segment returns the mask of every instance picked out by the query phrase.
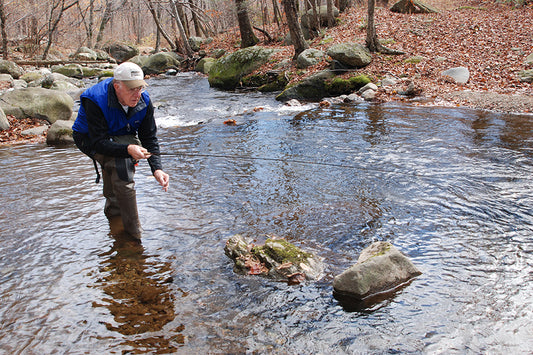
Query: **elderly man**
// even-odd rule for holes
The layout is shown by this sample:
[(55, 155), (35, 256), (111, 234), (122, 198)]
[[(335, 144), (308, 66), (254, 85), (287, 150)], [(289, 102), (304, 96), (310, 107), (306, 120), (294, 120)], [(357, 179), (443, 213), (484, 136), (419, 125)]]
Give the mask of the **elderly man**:
[(134, 63), (126, 62), (119, 65), (114, 72), (114, 77), (103, 81), (87, 89), (81, 96), (81, 103), (76, 121), (73, 125), (73, 137), (78, 148), (93, 159), (98, 174), (96, 161), (101, 165), (103, 181), (103, 193), (106, 199), (104, 212), (108, 219), (120, 216), (126, 232), (135, 239), (140, 240), (142, 231), (139, 219), (133, 178), (137, 161), (147, 159), (156, 180), (167, 191), (169, 184), (169, 176), (162, 169), (152, 104), (148, 95), (145, 91), (146, 84), (142, 69)]

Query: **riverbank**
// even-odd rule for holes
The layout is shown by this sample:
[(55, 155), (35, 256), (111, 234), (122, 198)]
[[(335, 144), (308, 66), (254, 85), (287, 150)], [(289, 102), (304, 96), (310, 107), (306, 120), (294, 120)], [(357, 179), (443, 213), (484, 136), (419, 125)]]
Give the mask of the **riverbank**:
[[(387, 55), (375, 53), (371, 64), (345, 75), (366, 74), (376, 82), (390, 75), (406, 85), (413, 83), (421, 97), (416, 98), (416, 105), (464, 106), (509, 113), (533, 113), (533, 84), (519, 80), (518, 72), (533, 68), (533, 63), (526, 63), (527, 56), (533, 53), (533, 10), (532, 5), (514, 8), (509, 4), (495, 3), (486, 1), (429, 0), (424, 2), (441, 11), (433, 14), (400, 14), (391, 12), (388, 8), (376, 7), (375, 20), (378, 37), (387, 47), (405, 52), (401, 55)], [(366, 43), (366, 7), (357, 5), (340, 15), (338, 21), (339, 25), (322, 31), (320, 36), (310, 41), (310, 47), (325, 51), (332, 44), (344, 42)], [(236, 30), (216, 37), (207, 49), (224, 48), (228, 53), (239, 49), (240, 33)], [(278, 42), (267, 45), (279, 51), (270, 64), (263, 67), (262, 71), (270, 70), (278, 63), (291, 58), (294, 53), (292, 47), (281, 45), (282, 38), (278, 38)], [(454, 83), (442, 76), (440, 72), (458, 66), (463, 66), (469, 69), (471, 79), (465, 84)], [(291, 73), (291, 83), (329, 67), (329, 62), (325, 60), (305, 70), (299, 70), (293, 62), (287, 70)], [(412, 98), (398, 95), (396, 90), (380, 89), (377, 96), (378, 102), (397, 101), (410, 102)], [(286, 29), (274, 30), (270, 33), (287, 33)]]

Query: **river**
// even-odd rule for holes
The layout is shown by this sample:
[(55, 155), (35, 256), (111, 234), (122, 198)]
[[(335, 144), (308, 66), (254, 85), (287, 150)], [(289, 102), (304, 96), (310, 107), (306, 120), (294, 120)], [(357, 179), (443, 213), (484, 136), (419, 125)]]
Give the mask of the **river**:
[[(144, 161), (139, 165), (136, 176), (139, 209), (144, 231), (142, 246), (110, 235), (111, 227), (103, 213), (102, 184), (96, 185), (93, 164), (73, 146), (57, 147), (35, 144), (0, 147), (0, 354), (115, 354), (134, 353), (219, 354), (269, 353), (280, 354), (388, 354), (403, 353), (446, 354), (516, 354), (533, 352), (533, 121), (531, 116), (498, 114), (461, 108), (420, 107), (395, 104), (374, 105), (365, 103), (347, 105), (287, 107), (276, 101), (272, 95), (221, 92), (210, 88), (205, 78), (192, 73), (149, 80), (149, 91), (155, 104), (165, 170), (171, 175), (171, 188), (165, 193), (157, 185)], [(361, 250), (376, 240), (390, 241), (424, 273), (391, 297), (360, 311), (348, 309), (333, 297), (332, 278), (356, 262)], [(223, 250), (226, 240), (237, 232), (260, 243), (269, 235), (279, 236), (322, 257), (327, 266), (322, 279), (291, 286), (255, 276), (235, 274)], [(226, 119), (236, 119), (236, 127), (223, 124)]]

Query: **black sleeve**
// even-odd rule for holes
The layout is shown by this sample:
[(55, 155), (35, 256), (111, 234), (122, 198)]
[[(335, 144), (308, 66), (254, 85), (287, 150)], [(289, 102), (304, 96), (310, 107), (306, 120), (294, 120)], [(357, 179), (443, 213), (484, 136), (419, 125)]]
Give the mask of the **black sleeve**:
[(86, 112), (90, 141), (94, 151), (107, 156), (120, 157), (129, 157), (126, 144), (121, 144), (111, 141), (111, 140), (108, 134), (108, 127), (107, 122), (100, 107), (88, 98), (82, 98), (81, 102)]
[(138, 130), (138, 137), (141, 142), (142, 146), (148, 150), (151, 153), (156, 154), (151, 156), (148, 160), (152, 173), (162, 168), (159, 145), (158, 140), (156, 135), (157, 131), (157, 128), (154, 117), (154, 109), (152, 103), (150, 102), (147, 109), (146, 115), (143, 120)]

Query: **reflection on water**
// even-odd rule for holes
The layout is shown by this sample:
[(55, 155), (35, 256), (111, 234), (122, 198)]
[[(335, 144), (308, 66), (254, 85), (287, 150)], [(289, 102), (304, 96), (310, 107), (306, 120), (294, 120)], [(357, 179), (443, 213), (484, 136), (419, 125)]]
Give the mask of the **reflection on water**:
[[(114, 323), (104, 322), (109, 331), (116, 331), (124, 335), (133, 335), (161, 331), (165, 325), (172, 321), (176, 316), (174, 309), (174, 301), (175, 297), (168, 285), (173, 281), (171, 265), (169, 262), (157, 263), (150, 260), (142, 244), (130, 238), (124, 233), (120, 218), (110, 221), (111, 235), (114, 240), (112, 248), (108, 252), (100, 254), (102, 261), (102, 267), (100, 271), (101, 277), (94, 286), (100, 287), (108, 297), (102, 299), (103, 304), (94, 302), (93, 307), (107, 307), (114, 318)], [(129, 340), (123, 344), (130, 345), (135, 344), (135, 348), (149, 350), (159, 353), (170, 353), (176, 351), (171, 342), (183, 344), (184, 340), (181, 333), (185, 327), (181, 326), (171, 331), (172, 336), (168, 338), (162, 336)]]
[[(139, 164), (136, 181), (140, 218), (145, 231), (141, 245), (123, 238), (105, 219), (100, 185), (95, 185), (92, 162), (73, 147), (59, 148), (31, 145), (0, 148), (0, 294), (0, 352), (12, 354), (40, 353), (175, 353), (179, 354), (238, 353), (312, 354), (405, 353), (530, 353), (533, 349), (533, 238), (532, 116), (514, 116), (467, 110), (367, 104), (288, 110), (267, 95), (217, 92), (209, 89), (205, 78), (191, 76), (152, 80), (149, 91), (159, 104), (155, 114), (165, 119), (160, 132), (165, 169), (172, 176), (170, 192), (160, 191), (146, 164)], [(364, 310), (345, 309), (332, 295), (332, 278), (355, 262), (361, 250), (375, 240), (389, 241), (410, 257), (423, 274), (394, 295)], [(326, 275), (322, 280), (291, 286), (232, 272), (232, 262), (223, 254), (224, 242), (235, 232), (259, 240), (267, 235), (279, 235), (325, 259)], [(228, 117), (235, 117), (239, 125), (231, 127), (222, 124)], [(173, 126), (168, 122), (181, 122), (187, 126)]]

